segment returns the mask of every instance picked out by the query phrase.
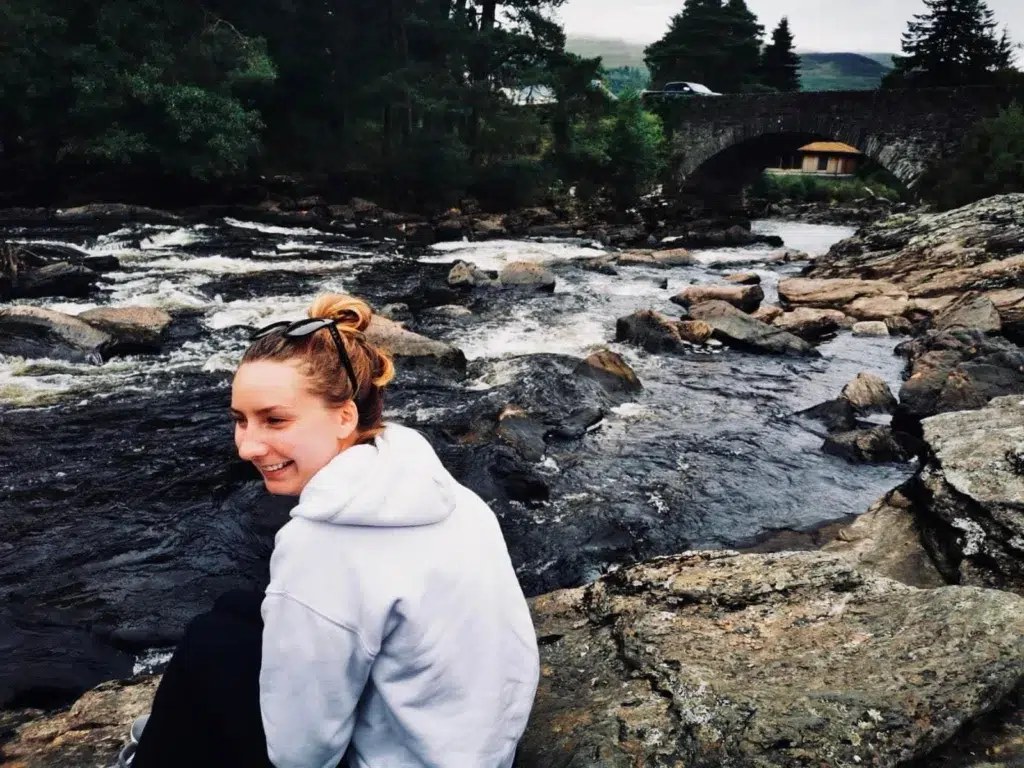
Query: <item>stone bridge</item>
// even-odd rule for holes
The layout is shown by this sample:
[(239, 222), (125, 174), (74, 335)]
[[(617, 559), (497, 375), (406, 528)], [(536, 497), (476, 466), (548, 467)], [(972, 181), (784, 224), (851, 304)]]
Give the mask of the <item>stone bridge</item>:
[(817, 140), (838, 140), (856, 147), (888, 170), (912, 190), (930, 163), (956, 152), (969, 129), (980, 119), (993, 116), (1015, 100), (1024, 105), (1024, 86), (902, 90), (749, 94), (699, 98), (675, 98), (648, 105), (664, 118), (672, 149), (671, 171), (677, 192), (734, 193), (782, 154), (794, 152), (802, 144)]

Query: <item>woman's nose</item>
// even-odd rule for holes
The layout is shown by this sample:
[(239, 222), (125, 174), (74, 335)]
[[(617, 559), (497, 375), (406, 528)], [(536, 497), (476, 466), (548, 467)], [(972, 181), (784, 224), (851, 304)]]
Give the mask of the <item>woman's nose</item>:
[(248, 461), (252, 461), (259, 458), (267, 453), (267, 445), (255, 435), (241, 429), (236, 440), (239, 457), (243, 460)]

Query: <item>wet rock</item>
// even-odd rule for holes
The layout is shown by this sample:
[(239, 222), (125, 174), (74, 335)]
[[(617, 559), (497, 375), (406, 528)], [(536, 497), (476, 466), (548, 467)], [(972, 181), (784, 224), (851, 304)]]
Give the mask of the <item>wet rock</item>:
[(826, 453), (840, 457), (852, 462), (884, 463), (909, 461), (917, 452), (917, 442), (911, 437), (903, 433), (894, 432), (891, 427), (881, 426), (864, 429), (859, 429), (832, 434), (827, 437), (822, 449)]
[(793, 334), (809, 342), (817, 342), (833, 336), (842, 328), (848, 325), (848, 317), (838, 310), (818, 309), (803, 307), (799, 307), (792, 311), (778, 314), (771, 323), (776, 327)]
[(776, 319), (784, 314), (784, 310), (780, 307), (776, 305), (763, 305), (750, 315), (760, 321), (771, 325)]
[(580, 258), (573, 261), (573, 263), (585, 270), (612, 276), (618, 275), (619, 273), (615, 266), (616, 258), (613, 254), (605, 256)]
[(672, 352), (680, 352), (684, 348), (677, 321), (652, 310), (641, 310), (629, 316), (616, 319), (616, 341), (633, 343), (651, 353)]
[(1024, 351), (1005, 339), (989, 336), (979, 331), (930, 331), (921, 337), (900, 344), (896, 351), (908, 359), (909, 375), (899, 394), (900, 405), (896, 418), (909, 423), (906, 428), (913, 429), (912, 425), (926, 417), (945, 412), (983, 408), (994, 397), (1013, 394), (1024, 394)]
[(30, 358), (50, 358), (100, 364), (107, 355), (113, 340), (110, 335), (95, 328), (78, 318), (51, 310), (35, 307), (18, 306), (0, 310), (0, 354)]
[(398, 302), (385, 305), (376, 313), (389, 320), (397, 322), (406, 322), (412, 319), (412, 313), (408, 304), (403, 302)]
[(546, 268), (539, 264), (531, 262), (513, 262), (506, 265), (499, 273), (498, 282), (504, 287), (523, 288), (546, 292), (555, 292), (556, 277)]
[(968, 292), (955, 300), (945, 309), (938, 313), (933, 320), (933, 328), (941, 331), (958, 329), (969, 330), (976, 330), (991, 334), (997, 334), (1001, 332), (1002, 326), (1000, 315), (994, 303), (987, 296), (974, 292)]
[(916, 587), (925, 589), (943, 586), (946, 582), (923, 544), (912, 501), (898, 489), (876, 502), (869, 510), (838, 532), (834, 540), (822, 547), (822, 551), (841, 557), (854, 568)]
[(581, 362), (574, 371), (575, 375), (592, 378), (600, 383), (606, 390), (630, 393), (636, 392), (644, 388), (633, 370), (619, 354), (607, 349), (601, 349), (591, 354)]
[(30, 255), (20, 248), (8, 243), (0, 243), (0, 302), (11, 298), (21, 275), (31, 269), (36, 264)]
[(556, 225), (559, 221), (558, 215), (549, 209), (541, 207), (532, 207), (514, 211), (507, 214), (504, 219), (504, 226), (511, 235), (524, 235), (528, 228), (547, 225)]
[(727, 282), (742, 285), (759, 285), (762, 281), (760, 275), (753, 273), (737, 273), (724, 276), (724, 280)]
[(461, 372), (465, 370), (466, 362), (464, 353), (452, 345), (425, 337), (407, 330), (397, 323), (375, 314), (366, 332), (367, 339), (383, 348), (394, 357), (401, 360), (401, 366), (429, 364), (439, 366)]
[(889, 329), (885, 322), (879, 321), (864, 321), (855, 323), (852, 327), (853, 336), (882, 337), (888, 337), (890, 334)]
[(118, 258), (112, 255), (101, 255), (97, 256), (88, 256), (82, 259), (82, 266), (98, 273), (117, 271), (121, 268), (121, 264)]
[(826, 401), (800, 412), (798, 415), (818, 421), (823, 424), (828, 432), (841, 432), (853, 430), (857, 422), (855, 409), (849, 401), (842, 398)]
[[(865, 313), (869, 314), (882, 308), (883, 303), (877, 302), (867, 303), (864, 299), (885, 299), (884, 308), (893, 309), (901, 302), (907, 302), (908, 298), (905, 292), (890, 282), (873, 280), (845, 279), (824, 279), (792, 278), (780, 281), (778, 289), (782, 307), (796, 307), (800, 306), (824, 309), (840, 309), (846, 314), (855, 314), (849, 308), (857, 302), (858, 317)], [(890, 314), (901, 314), (901, 312), (890, 312)]]
[(109, 355), (117, 355), (156, 353), (160, 351), (172, 321), (172, 316), (162, 309), (148, 307), (101, 307), (81, 313), (77, 317), (95, 328), (110, 335), (113, 340), (106, 351)]
[(743, 311), (748, 313), (756, 311), (764, 297), (764, 293), (760, 285), (731, 285), (727, 286), (705, 285), (691, 285), (670, 300), (674, 303), (687, 308), (695, 304), (708, 301), (724, 301)]
[(797, 356), (819, 356), (819, 352), (806, 342), (791, 334), (756, 320), (730, 304), (722, 301), (708, 301), (693, 306), (690, 311), (693, 318), (705, 321), (714, 328), (715, 337), (729, 345), (753, 352)]
[(473, 263), (457, 260), (452, 267), (447, 278), (448, 285), (455, 287), (476, 286), (487, 286), (494, 285), (497, 279), (495, 275), (480, 269)]
[(686, 249), (679, 248), (675, 249), (655, 250), (642, 250), (628, 251), (617, 255), (616, 261), (621, 266), (637, 265), (668, 268), (682, 266), (690, 266), (697, 263), (695, 257)]
[(83, 298), (89, 296), (95, 288), (98, 277), (97, 273), (87, 267), (60, 262), (19, 273), (12, 291), (13, 297), (30, 298), (57, 296), (73, 298)]
[(448, 304), (435, 307), (426, 308), (420, 313), (426, 317), (432, 317), (448, 319), (460, 319), (472, 316), (473, 312), (468, 308), (461, 305)]
[(905, 296), (868, 296), (859, 298), (844, 307), (844, 312), (852, 317), (864, 321), (884, 321), (891, 317), (901, 317), (909, 307), (909, 299)]
[(1015, 459), (1024, 438), (1024, 407), (1019, 396), (996, 398), (984, 408), (940, 414), (922, 421), (924, 439), (930, 450), (930, 457), (918, 480), (919, 518), (927, 544), (949, 580), (963, 584), (1005, 589), (1024, 594), (1024, 478)]
[(915, 331), (914, 323), (906, 317), (894, 317), (890, 316), (885, 318), (884, 322), (891, 335), (913, 335)]
[(992, 708), (1011, 693), (1024, 676), (1024, 601), (1010, 594), (954, 587), (922, 591), (856, 570), (834, 556), (818, 553), (752, 555), (718, 552), (664, 557), (616, 572), (587, 587), (548, 594), (533, 601), (534, 618), (541, 649), (542, 675), (531, 722), (516, 758), (524, 768), (546, 768), (550, 766), (717, 765), (744, 767), (866, 764), (890, 768), (924, 756), (955, 735), (964, 724)]
[(131, 222), (142, 223), (179, 223), (182, 218), (169, 212), (142, 206), (112, 203), (98, 203), (57, 210), (55, 214), (56, 219), (63, 222), (82, 222), (89, 223), (97, 221), (127, 223)]
[(434, 224), (434, 236), (436, 242), (455, 242), (462, 241), (465, 236), (467, 228), (467, 223), (463, 217), (459, 216), (450, 216), (441, 219)]
[(582, 439), (590, 429), (601, 422), (604, 418), (604, 413), (602, 409), (590, 407), (585, 407), (572, 412), (569, 416), (560, 423), (549, 429), (544, 438), (549, 441), (569, 441)]
[(849, 402), (857, 413), (862, 415), (874, 413), (892, 413), (898, 404), (887, 383), (881, 378), (875, 375), (862, 372), (845, 385), (841, 393), (841, 398)]
[(706, 344), (712, 337), (714, 333), (714, 328), (707, 322), (700, 320), (692, 320), (678, 322), (677, 328), (682, 339), (693, 344), (702, 345)]
[(548, 427), (538, 420), (533, 418), (523, 409), (514, 405), (507, 405), (498, 417), (498, 425), (496, 433), (499, 439), (509, 445), (529, 462), (537, 462), (543, 459), (546, 449), (545, 435), (548, 431)]
[(474, 240), (480, 240), (503, 237), (507, 234), (504, 223), (504, 217), (500, 215), (484, 215), (482, 216), (474, 217), (470, 226), (470, 230)]

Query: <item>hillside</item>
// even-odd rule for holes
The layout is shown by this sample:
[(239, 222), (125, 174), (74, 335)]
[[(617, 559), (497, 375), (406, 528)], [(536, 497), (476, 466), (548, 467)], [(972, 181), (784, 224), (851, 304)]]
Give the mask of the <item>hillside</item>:
[(644, 52), (646, 44), (617, 39), (579, 36), (567, 36), (566, 49), (570, 52), (586, 58), (602, 57), (604, 66), (608, 68), (627, 67), (645, 69)]

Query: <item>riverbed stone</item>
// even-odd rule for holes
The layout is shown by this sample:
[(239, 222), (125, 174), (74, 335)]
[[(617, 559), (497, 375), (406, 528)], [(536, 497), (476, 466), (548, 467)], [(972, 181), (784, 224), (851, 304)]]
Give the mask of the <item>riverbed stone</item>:
[(742, 273), (737, 273), (724, 276), (724, 282), (741, 285), (759, 285), (762, 281), (761, 277), (758, 273), (744, 272)]
[(776, 319), (784, 314), (785, 310), (776, 305), (763, 305), (750, 315), (760, 321), (769, 324), (773, 324)]
[(844, 765), (895, 766), (926, 755), (951, 737), (972, 718), (992, 708), (1013, 691), (1024, 675), (1024, 602), (1012, 595), (959, 587), (919, 590), (859, 571), (834, 556), (821, 553), (750, 554), (693, 553), (657, 559), (607, 575), (589, 587), (544, 595), (534, 601), (534, 618), (541, 644), (542, 676), (530, 726), (519, 750), (519, 764), (527, 768), (556, 766), (727, 765), (738, 767)]
[(616, 341), (632, 343), (651, 353), (670, 352), (681, 352), (684, 348), (684, 341), (681, 336), (677, 321), (667, 316), (652, 310), (642, 310), (625, 317), (618, 318), (616, 324)]
[(95, 290), (98, 274), (85, 266), (63, 262), (58, 262), (21, 272), (13, 287), (12, 296), (22, 298), (33, 298), (57, 296), (72, 298), (83, 298), (88, 296)]
[(610, 391), (637, 392), (643, 388), (641, 383), (635, 372), (619, 354), (606, 348), (602, 348), (592, 353), (582, 360), (575, 370), (576, 375), (595, 379)]
[(728, 303), (723, 301), (707, 301), (692, 306), (690, 310), (693, 319), (705, 321), (714, 328), (715, 338), (731, 346), (753, 352), (794, 356), (820, 356), (815, 348), (805, 341), (792, 334), (757, 320)]
[(100, 221), (162, 223), (177, 223), (181, 221), (180, 217), (167, 211), (136, 205), (117, 203), (96, 203), (56, 210), (55, 216), (59, 221), (68, 222), (87, 222)]
[(763, 289), (758, 285), (690, 285), (670, 300), (674, 303), (687, 308), (699, 303), (709, 301), (724, 301), (747, 313), (756, 311), (764, 297)]
[(811, 342), (820, 341), (835, 335), (839, 330), (850, 325), (849, 319), (844, 313), (837, 310), (798, 307), (790, 312), (781, 313), (771, 321), (774, 326)]
[(16, 306), (0, 310), (0, 354), (30, 358), (52, 358), (81, 363), (85, 362), (100, 364), (105, 359), (114, 340), (110, 335), (73, 316), (44, 308), (27, 306)]
[(500, 272), (498, 276), (498, 282), (504, 287), (522, 288), (546, 292), (554, 292), (556, 284), (556, 279), (553, 273), (543, 265), (533, 262), (521, 262), (508, 263)]
[(423, 364), (433, 364), (463, 372), (467, 363), (463, 352), (452, 345), (423, 336), (407, 330), (397, 323), (375, 314), (371, 319), (370, 324), (365, 333), (368, 340), (384, 349), (396, 359), (398, 367)]
[(453, 265), (448, 275), (447, 284), (453, 287), (464, 287), (487, 286), (496, 284), (496, 276), (478, 268), (474, 263), (458, 260)]
[(997, 397), (981, 409), (943, 413), (922, 421), (924, 438), (930, 450), (930, 458), (919, 478), (922, 511), (919, 516), (929, 548), (942, 555), (938, 560), (947, 577), (964, 584), (1009, 590), (1024, 595), (1024, 406), (1021, 396)]
[(707, 322), (700, 320), (685, 320), (679, 322), (677, 326), (681, 337), (688, 342), (699, 345), (704, 345), (711, 339), (714, 333), (714, 328)]
[(990, 334), (999, 334), (1002, 329), (1001, 317), (995, 305), (989, 297), (977, 292), (972, 291), (964, 294), (952, 302), (949, 306), (934, 317), (932, 325), (937, 330), (951, 330), (956, 329), (977, 330)]
[(879, 321), (862, 321), (854, 324), (851, 329), (854, 336), (875, 337), (888, 337), (890, 334), (889, 329), (885, 322)]
[(878, 376), (870, 373), (861, 372), (852, 380), (845, 385), (841, 393), (841, 397), (851, 404), (857, 413), (862, 415), (874, 413), (892, 413), (898, 404), (896, 399), (885, 380)]
[(844, 307), (843, 311), (850, 316), (863, 321), (884, 321), (889, 318), (903, 316), (909, 306), (909, 298), (905, 295), (900, 296), (867, 296), (856, 299)]
[(780, 303), (785, 307), (803, 306), (824, 309), (838, 309), (847, 314), (854, 314), (846, 309), (859, 300), (881, 298), (904, 302), (908, 300), (907, 293), (890, 282), (876, 280), (792, 278), (780, 281), (778, 288)]
[(827, 436), (822, 448), (825, 453), (838, 456), (852, 462), (883, 463), (909, 461), (916, 453), (917, 442), (907, 434), (894, 432), (890, 426), (878, 426), (834, 433)]
[(77, 317), (92, 326), (110, 335), (113, 339), (110, 349), (110, 354), (134, 354), (159, 352), (172, 322), (172, 316), (162, 309), (150, 307), (100, 307), (81, 313)]

